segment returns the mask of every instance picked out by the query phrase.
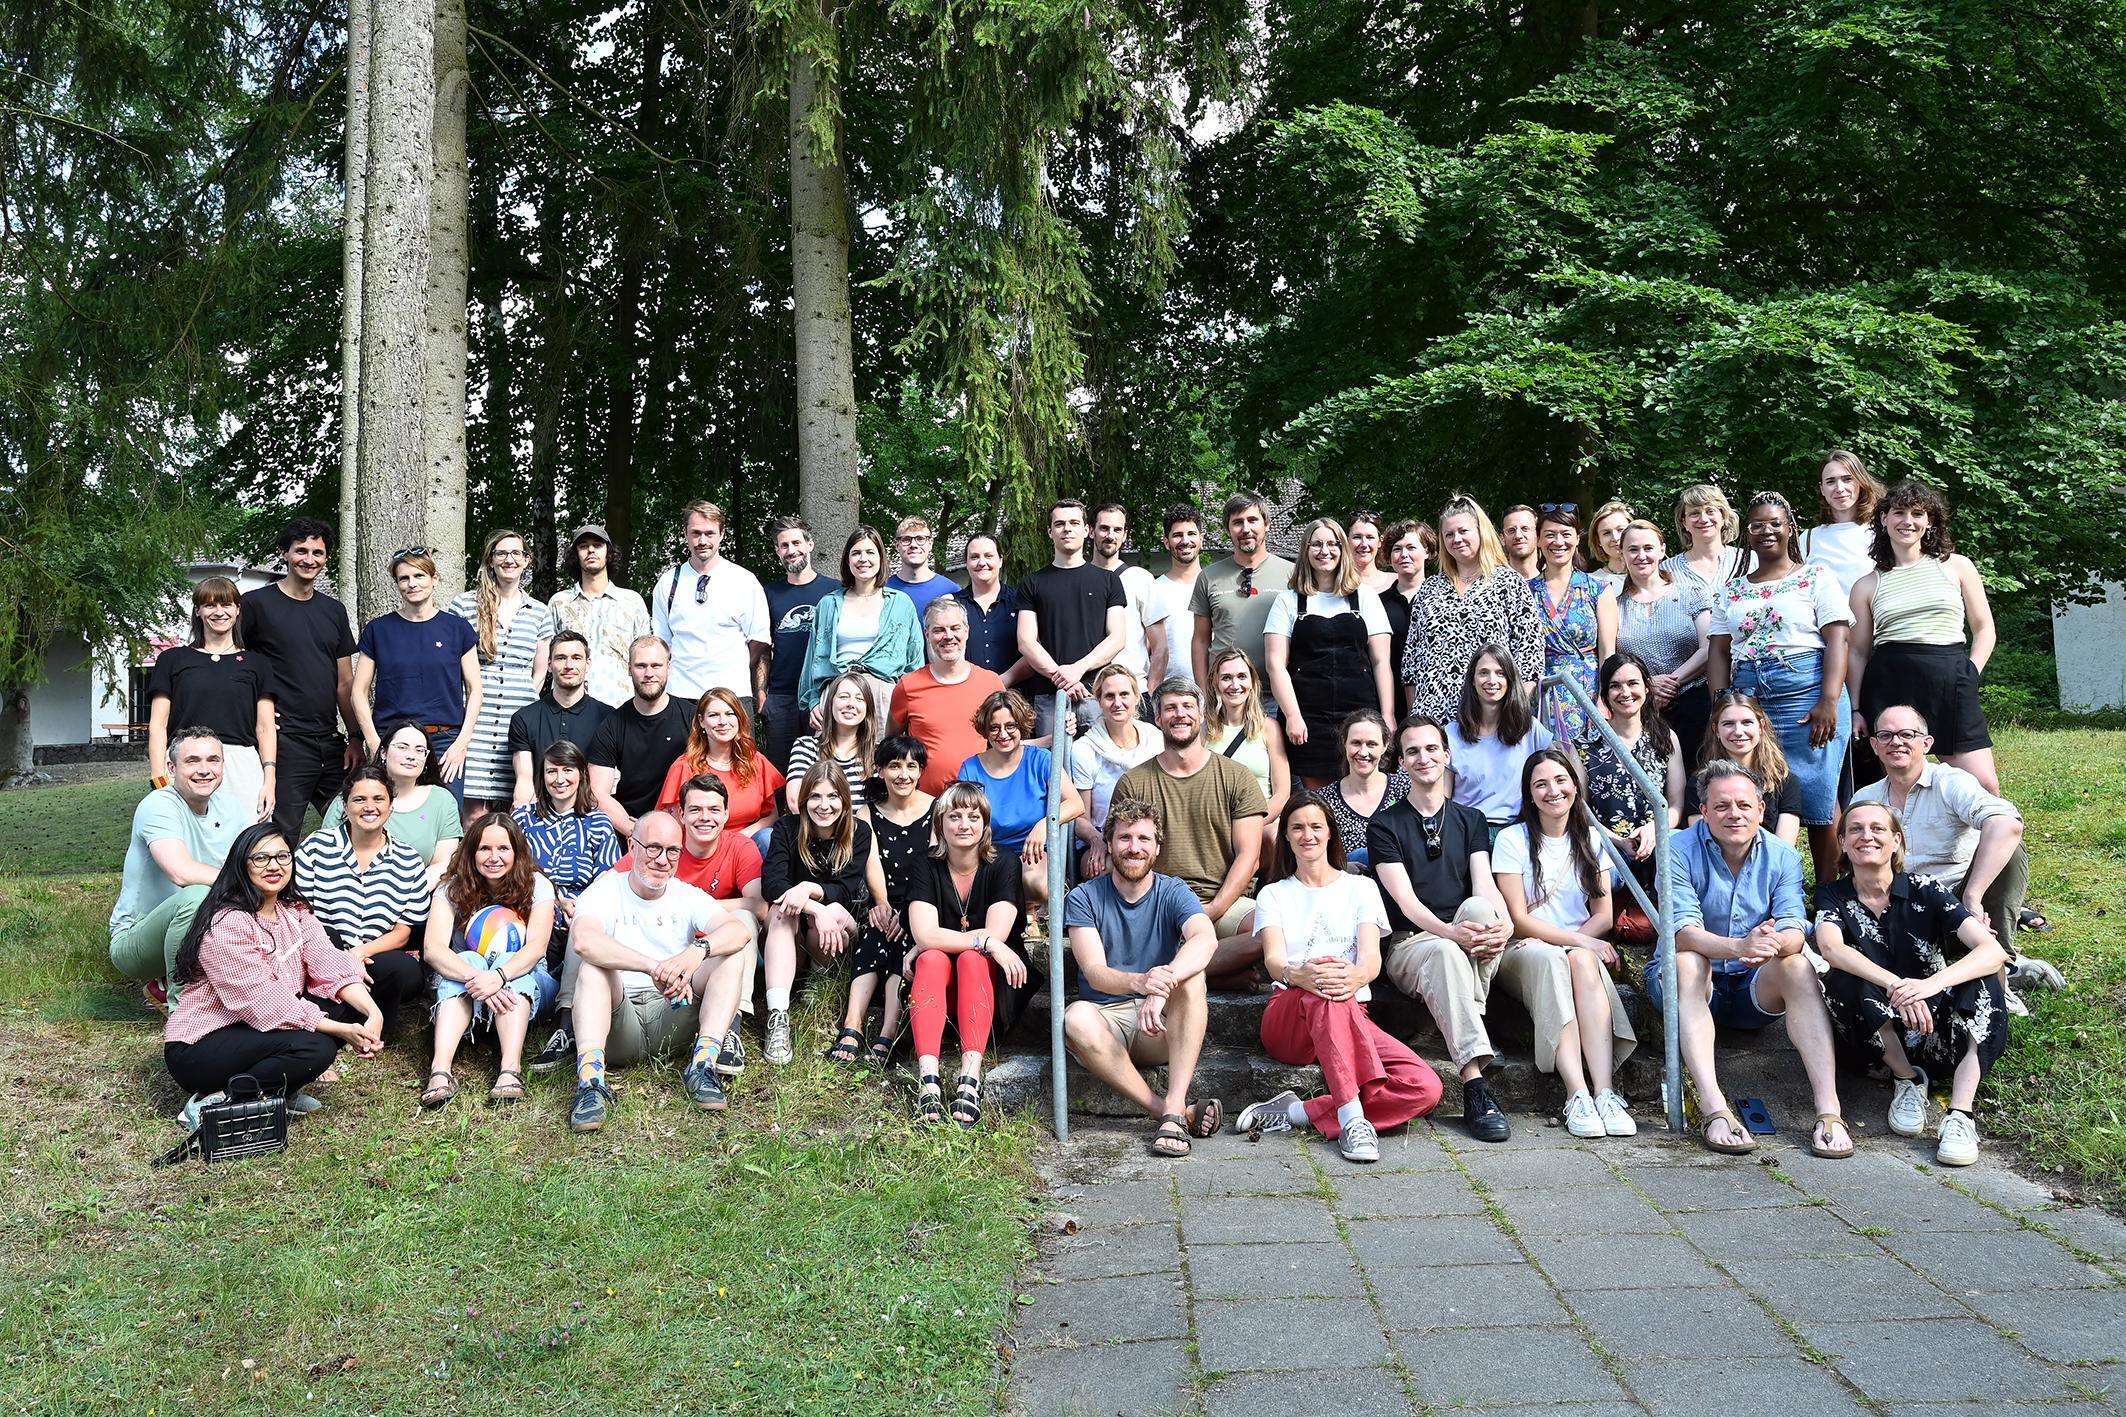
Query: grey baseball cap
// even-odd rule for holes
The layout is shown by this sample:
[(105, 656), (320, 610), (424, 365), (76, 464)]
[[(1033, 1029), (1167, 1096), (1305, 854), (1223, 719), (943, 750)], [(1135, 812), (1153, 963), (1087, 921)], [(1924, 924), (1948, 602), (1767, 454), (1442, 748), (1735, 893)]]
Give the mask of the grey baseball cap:
[(577, 529), (571, 539), (571, 546), (578, 544), (587, 538), (595, 538), (608, 544), (612, 544), (612, 539), (603, 525), (595, 523), (587, 523)]

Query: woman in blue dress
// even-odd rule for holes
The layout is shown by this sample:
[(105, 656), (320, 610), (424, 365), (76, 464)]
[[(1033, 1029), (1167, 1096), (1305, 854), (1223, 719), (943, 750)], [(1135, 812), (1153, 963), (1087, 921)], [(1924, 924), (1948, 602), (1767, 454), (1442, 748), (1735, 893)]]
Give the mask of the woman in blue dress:
[[(1538, 540), (1542, 571), (1529, 582), (1543, 623), (1545, 674), (1570, 673), (1591, 701), (1595, 695), (1598, 665), (1614, 652), (1618, 626), (1618, 606), (1614, 590), (1576, 566), (1580, 534), (1576, 507), (1548, 503), (1538, 510)], [(1577, 741), (1589, 733), (1587, 712), (1564, 690), (1552, 687), (1544, 694), (1539, 710), (1545, 723), (1562, 741)]]

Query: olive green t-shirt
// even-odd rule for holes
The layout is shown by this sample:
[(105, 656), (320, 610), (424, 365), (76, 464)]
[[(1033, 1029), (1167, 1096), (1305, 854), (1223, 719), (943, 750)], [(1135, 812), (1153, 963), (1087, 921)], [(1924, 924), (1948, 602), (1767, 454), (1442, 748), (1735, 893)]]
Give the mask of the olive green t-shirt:
[(1214, 753), (1201, 770), (1188, 778), (1169, 775), (1155, 758), (1126, 771), (1118, 781), (1111, 802), (1137, 799), (1151, 804), (1161, 823), (1163, 846), (1155, 870), (1181, 879), (1201, 901), (1208, 902), (1218, 893), (1234, 858), (1235, 831), (1244, 823), (1267, 815), (1267, 802), (1251, 769)]
[(1238, 647), (1248, 654), (1262, 679), (1265, 624), (1277, 594), (1291, 585), (1294, 563), (1272, 554), (1254, 569), (1244, 590), (1242, 586), (1242, 568), (1229, 557), (1210, 564), (1200, 573), (1191, 596), (1190, 613), (1209, 617), (1210, 629), (1206, 652), (1207, 660), (1227, 647)]

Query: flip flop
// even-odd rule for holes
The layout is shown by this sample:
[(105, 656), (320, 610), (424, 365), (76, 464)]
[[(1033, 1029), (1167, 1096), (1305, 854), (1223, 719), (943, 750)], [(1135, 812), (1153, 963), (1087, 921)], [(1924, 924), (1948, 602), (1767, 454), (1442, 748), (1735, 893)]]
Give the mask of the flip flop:
[(1200, 1139), (1212, 1137), (1221, 1129), (1225, 1116), (1222, 1105), (1217, 1098), (1190, 1104), (1187, 1128), (1192, 1137)]
[[(1816, 1156), (1828, 1159), (1845, 1159), (1855, 1155), (1855, 1145), (1842, 1117), (1835, 1113), (1819, 1114), (1810, 1138), (1810, 1150)], [(1847, 1140), (1842, 1150), (1829, 1145), (1827, 1128), (1834, 1125), (1847, 1132)]]
[(2019, 913), (2017, 924), (2021, 930), (2042, 934), (2051, 932), (2054, 928), (2048, 917), (2040, 910), (2026, 906)]
[[(1748, 1133), (1731, 1111), (1724, 1110), (1708, 1114), (1701, 1124), (1700, 1143), (1709, 1150), (1722, 1154), (1741, 1155), (1750, 1153), (1757, 1149), (1757, 1142)], [(1725, 1120), (1731, 1137), (1740, 1136), (1748, 1139), (1744, 1142), (1729, 1141), (1725, 1143), (1715, 1142), (1711, 1136), (1710, 1129), (1713, 1123)]]

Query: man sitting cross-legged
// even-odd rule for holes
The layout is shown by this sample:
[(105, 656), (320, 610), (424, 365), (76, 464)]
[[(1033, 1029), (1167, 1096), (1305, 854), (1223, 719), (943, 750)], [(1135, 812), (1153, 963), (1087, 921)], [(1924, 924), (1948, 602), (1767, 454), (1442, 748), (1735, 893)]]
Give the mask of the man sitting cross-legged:
[[(1806, 919), (1800, 855), (1763, 828), (1764, 799), (1756, 777), (1732, 759), (1712, 759), (1697, 777), (1704, 816), (1675, 838), (1664, 903), (1675, 913), (1681, 1051), (1698, 1095), (1707, 1148), (1739, 1155), (1757, 1146), (1726, 1105), (1715, 1071), (1715, 1024), (1758, 1030), (1781, 1018), (1808, 1074), (1818, 1118), (1809, 1145), (1816, 1155), (1835, 1158), (1853, 1155), (1853, 1142), (1839, 1114), (1832, 1032), (1818, 976), (1803, 949)], [(1657, 955), (1645, 975), (1650, 1006), (1660, 1009), (1662, 983)]]
[(715, 1069), (723, 1038), (733, 1021), (753, 950), (751, 927), (700, 889), (673, 877), (684, 847), (681, 823), (669, 811), (651, 810), (636, 820), (630, 870), (607, 872), (579, 895), (570, 947), (580, 959), (573, 1014), (577, 1045), (578, 1085), (569, 1118), (572, 1130), (591, 1131), (601, 1128), (614, 1098), (606, 1083), (607, 1065), (619, 1066), (677, 1048), (690, 1035), (695, 1042), (682, 1084), (689, 1098), (705, 1111), (723, 1110), (727, 1100)]
[[(1072, 952), (1082, 976), (1080, 996), (1065, 1012), (1065, 1039), (1074, 1057), (1091, 1073), (1160, 1122), (1150, 1147), (1156, 1155), (1179, 1157), (1190, 1153), (1191, 1138), (1214, 1135), (1224, 1118), (1218, 1100), (1191, 1105), (1187, 1095), (1202, 1050), (1208, 1016), (1205, 972), (1217, 945), (1209, 916), (1186, 883), (1153, 870), (1162, 846), (1161, 824), (1150, 805), (1119, 797), (1111, 805), (1104, 835), (1110, 858), (1109, 872), (1071, 890), (1064, 915)], [(1136, 1064), (1165, 1063), (1168, 1069), (1166, 1096), (1154, 1094)]]
[(1421, 713), (1406, 719), (1397, 732), (1400, 763), (1411, 784), (1407, 798), (1372, 817), (1367, 832), (1368, 857), (1389, 913), (1391, 932), (1383, 947), (1383, 971), (1404, 995), (1425, 1000), (1462, 1079), (1464, 1124), (1474, 1139), (1501, 1143), (1510, 1137), (1509, 1121), (1483, 1077), (1483, 1065), (1496, 1054), (1484, 1023), (1487, 1000), (1512, 928), (1490, 863), (1488, 827), (1480, 811), (1451, 799), (1446, 782), (1451, 753), (1443, 726)]

